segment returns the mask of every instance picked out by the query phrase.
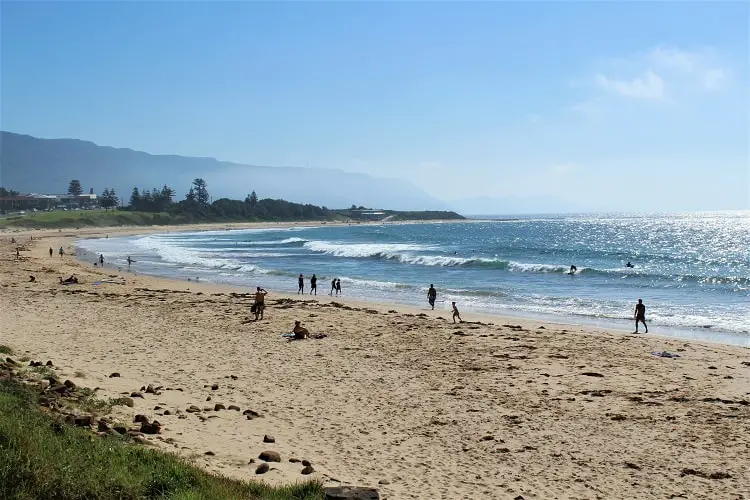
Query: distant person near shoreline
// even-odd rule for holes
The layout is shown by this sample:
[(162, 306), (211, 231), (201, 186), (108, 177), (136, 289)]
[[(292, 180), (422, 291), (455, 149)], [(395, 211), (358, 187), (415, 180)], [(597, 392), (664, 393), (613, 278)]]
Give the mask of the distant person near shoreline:
[(642, 299), (638, 299), (638, 303), (635, 307), (635, 311), (634, 315), (635, 319), (635, 331), (632, 333), (639, 333), (638, 329), (639, 325), (639, 322), (643, 323), (645, 329), (645, 333), (648, 333), (648, 328), (645, 319), (645, 314), (646, 308), (642, 301)]
[(63, 247), (61, 246), (58, 251), (61, 259), (63, 258), (64, 252)]
[(429, 304), (430, 304), (432, 310), (434, 310), (435, 303), (436, 299), (436, 293), (437, 295), (436, 289), (435, 289), (433, 284), (431, 284), (427, 295)]
[(337, 278), (335, 287), (336, 289), (336, 296), (339, 296), (339, 294), (342, 294), (341, 287), (341, 280)]
[(49, 256), (52, 257), (54, 252), (51, 246), (49, 249)]
[(303, 274), (300, 274), (298, 280), (298, 294), (304, 294), (304, 278)]
[(317, 295), (317, 279), (316, 274), (313, 274), (311, 278), (310, 279), (310, 294), (314, 294)]
[(265, 307), (265, 297), (268, 292), (260, 287), (257, 287), (254, 303), (251, 310), (255, 315), (255, 320), (261, 319), (262, 321)]
[(331, 282), (331, 290), (329, 294), (329, 295), (333, 296), (334, 292), (336, 288), (336, 278), (333, 278)]

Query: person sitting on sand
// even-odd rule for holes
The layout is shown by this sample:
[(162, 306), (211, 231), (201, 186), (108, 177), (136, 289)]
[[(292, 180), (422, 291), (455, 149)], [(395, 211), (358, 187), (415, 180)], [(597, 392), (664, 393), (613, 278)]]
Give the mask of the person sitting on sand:
[(253, 306), (255, 310), (254, 311), (256, 321), (260, 318), (262, 321), (264, 312), (265, 305), (264, 301), (267, 294), (267, 291), (258, 286), (257, 288), (255, 296), (255, 301)]
[(432, 309), (433, 311), (434, 309), (436, 298), (436, 289), (435, 289), (433, 284), (431, 284), (428, 290), (428, 295), (427, 293), (428, 301)]
[(308, 330), (301, 326), (301, 321), (295, 321), (295, 325), (293, 330), (294, 336), (293, 340), (303, 340), (309, 338), (310, 334)]
[(78, 278), (73, 275), (70, 276), (70, 277), (64, 280), (60, 276), (59, 281), (60, 279), (60, 284), (78, 284)]
[(452, 307), (453, 315), (452, 313), (453, 321), (455, 324), (456, 322), (456, 318), (458, 318), (460, 324), (462, 321), (461, 317), (460, 319), (460, 314), (457, 308), (456, 303), (457, 302), (452, 302)]

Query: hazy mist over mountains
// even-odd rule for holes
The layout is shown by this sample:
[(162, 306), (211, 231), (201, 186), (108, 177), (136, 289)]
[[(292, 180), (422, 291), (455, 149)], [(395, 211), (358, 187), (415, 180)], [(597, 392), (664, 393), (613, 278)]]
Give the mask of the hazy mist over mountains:
[(176, 190), (178, 199), (182, 199), (196, 176), (205, 179), (213, 199), (225, 197), (242, 199), (254, 189), (260, 198), (281, 198), (289, 201), (326, 206), (330, 208), (344, 208), (352, 205), (403, 210), (448, 209), (448, 204), (429, 195), (409, 182), (402, 180), (376, 178), (365, 174), (349, 173), (337, 170), (297, 167), (273, 167), (245, 165), (208, 158), (188, 157), (173, 155), (154, 155), (129, 149), (119, 149), (73, 139), (43, 139), (7, 132), (0, 132), (0, 185), (23, 192), (50, 193), (65, 193), (71, 179), (79, 179), (86, 193), (91, 187), (98, 195), (106, 188), (115, 188), (121, 199), (128, 200), (133, 187), (152, 189), (166, 184)]

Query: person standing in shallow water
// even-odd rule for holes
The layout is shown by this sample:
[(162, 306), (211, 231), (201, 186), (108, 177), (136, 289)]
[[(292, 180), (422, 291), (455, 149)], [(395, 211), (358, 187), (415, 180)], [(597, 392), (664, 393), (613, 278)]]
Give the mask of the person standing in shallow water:
[(333, 296), (334, 292), (336, 289), (336, 278), (333, 278), (331, 282), (331, 290), (329, 294), (329, 295)]
[(310, 280), (310, 294), (314, 294), (317, 295), (317, 279), (316, 274), (313, 274)]
[(304, 278), (303, 274), (300, 274), (298, 280), (298, 294), (304, 294)]
[(635, 307), (635, 311), (634, 315), (635, 319), (635, 331), (632, 333), (639, 333), (638, 329), (639, 325), (639, 322), (643, 323), (645, 329), (645, 333), (648, 333), (648, 328), (645, 319), (645, 314), (646, 308), (642, 301), (642, 299), (638, 299), (638, 303)]
[(436, 299), (436, 289), (435, 289), (433, 284), (431, 284), (427, 295), (429, 304), (430, 304), (432, 310), (434, 310), (435, 303)]
[(336, 281), (336, 296), (337, 296), (342, 293), (341, 288), (341, 280), (337, 278)]

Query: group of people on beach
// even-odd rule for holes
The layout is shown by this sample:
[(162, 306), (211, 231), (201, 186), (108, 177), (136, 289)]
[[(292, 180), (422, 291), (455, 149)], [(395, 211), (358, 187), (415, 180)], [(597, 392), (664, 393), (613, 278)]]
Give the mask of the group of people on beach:
[[(341, 280), (338, 278), (333, 278), (331, 282), (331, 290), (328, 295), (334, 296), (334, 291), (336, 296), (342, 294), (341, 287)], [(309, 295), (317, 295), (317, 277), (314, 273), (310, 279), (310, 288)], [(304, 294), (305, 279), (303, 274), (300, 274), (298, 278), (298, 294)]]

